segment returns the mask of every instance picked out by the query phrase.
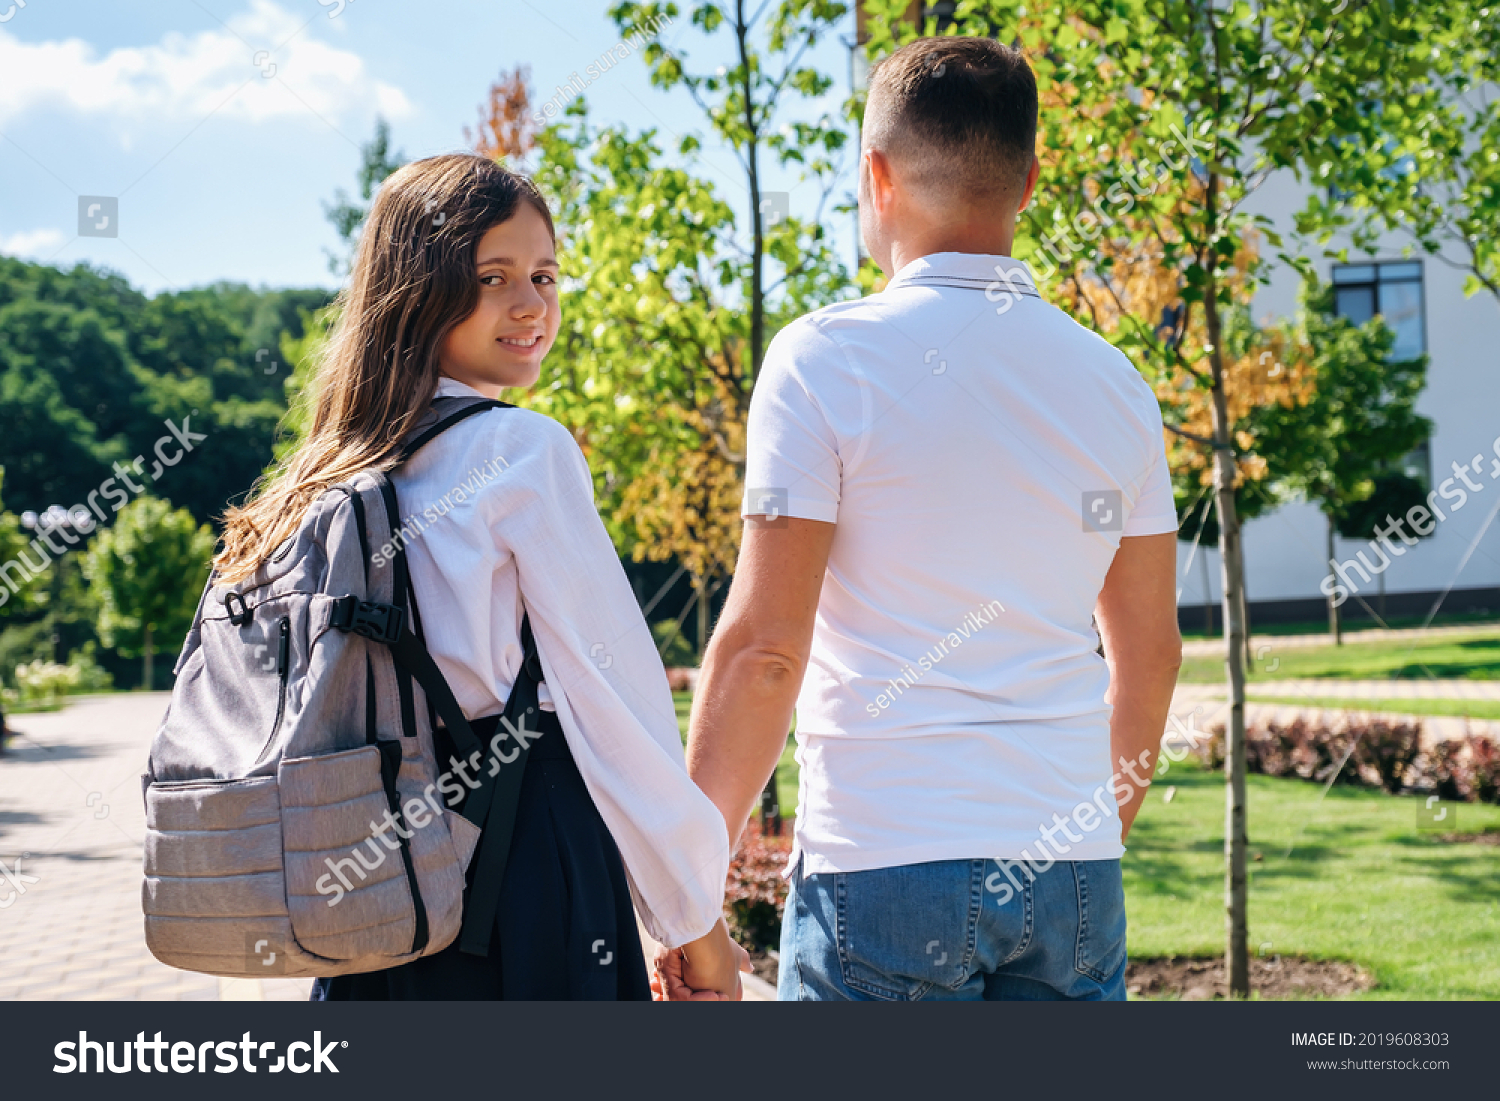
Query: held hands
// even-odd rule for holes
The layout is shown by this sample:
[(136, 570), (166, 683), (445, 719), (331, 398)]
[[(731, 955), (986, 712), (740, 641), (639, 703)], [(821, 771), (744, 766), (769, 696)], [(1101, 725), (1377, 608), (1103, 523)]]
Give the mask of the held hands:
[(752, 972), (748, 953), (730, 938), (722, 917), (709, 934), (680, 948), (662, 948), (655, 958), (651, 986), (655, 1000), (682, 1001), (739, 1001), (743, 994), (739, 974)]

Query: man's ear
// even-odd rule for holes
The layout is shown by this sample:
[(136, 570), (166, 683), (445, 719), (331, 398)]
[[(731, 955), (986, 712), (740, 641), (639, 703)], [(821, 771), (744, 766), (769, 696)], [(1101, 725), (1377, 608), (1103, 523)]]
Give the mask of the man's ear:
[(893, 202), (894, 182), (889, 160), (881, 150), (871, 148), (864, 151), (862, 158), (869, 176), (870, 188), (870, 196), (877, 210), (887, 211)]
[(1017, 209), (1017, 214), (1025, 210), (1032, 198), (1039, 179), (1039, 159), (1034, 154), (1027, 174), (1022, 196)]

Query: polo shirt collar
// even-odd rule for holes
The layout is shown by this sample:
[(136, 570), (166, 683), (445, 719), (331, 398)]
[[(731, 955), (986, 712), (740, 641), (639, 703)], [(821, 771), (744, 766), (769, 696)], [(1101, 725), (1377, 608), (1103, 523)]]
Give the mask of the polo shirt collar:
[(993, 286), (999, 292), (1008, 290), (1016, 294), (1041, 298), (1027, 264), (1008, 256), (998, 255), (945, 252), (929, 255), (910, 261), (900, 269), (887, 285), (886, 291), (908, 286), (942, 286), (966, 288), (984, 291)]

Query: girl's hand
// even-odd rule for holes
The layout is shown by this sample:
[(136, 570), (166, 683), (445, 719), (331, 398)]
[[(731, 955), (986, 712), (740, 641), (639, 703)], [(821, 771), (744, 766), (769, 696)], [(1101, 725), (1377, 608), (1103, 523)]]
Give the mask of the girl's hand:
[(741, 1000), (743, 993), (739, 973), (752, 971), (748, 953), (729, 937), (722, 917), (709, 934), (678, 949), (662, 949), (655, 961), (652, 989), (658, 1000), (708, 1001)]

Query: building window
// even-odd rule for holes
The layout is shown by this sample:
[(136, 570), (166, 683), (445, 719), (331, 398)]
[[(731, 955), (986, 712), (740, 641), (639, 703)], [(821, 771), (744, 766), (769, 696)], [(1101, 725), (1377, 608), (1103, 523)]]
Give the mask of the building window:
[[(1395, 360), (1411, 359), (1427, 353), (1422, 265), (1420, 261), (1337, 265), (1332, 270), (1336, 314), (1362, 326), (1378, 314), (1393, 331), (1395, 338), (1390, 355)], [(1404, 472), (1430, 486), (1430, 442), (1425, 441), (1401, 462)]]
[(1335, 310), (1338, 315), (1349, 318), (1355, 325), (1363, 325), (1379, 313), (1396, 335), (1390, 356), (1397, 360), (1414, 358), (1426, 352), (1422, 265), (1416, 262), (1345, 265), (1335, 266), (1332, 276), (1335, 292)]

